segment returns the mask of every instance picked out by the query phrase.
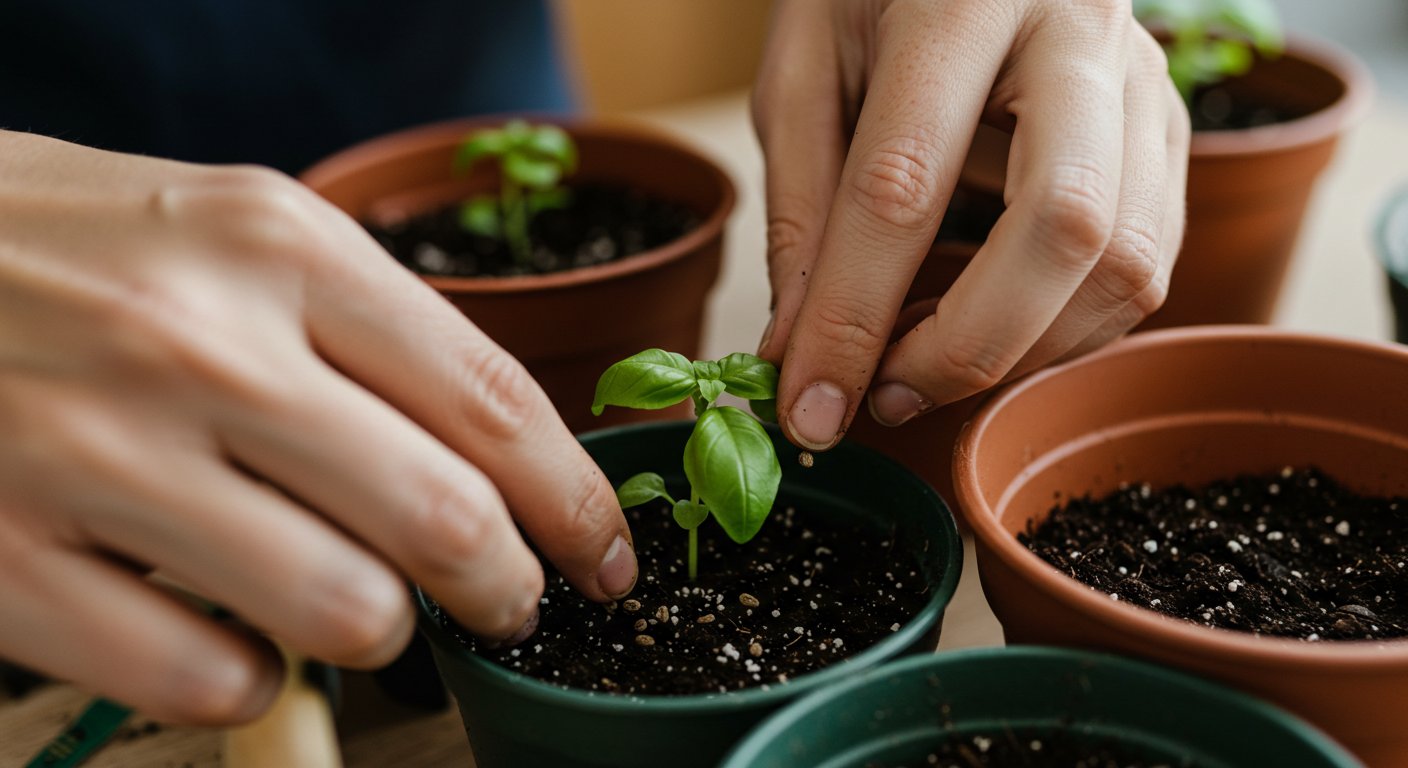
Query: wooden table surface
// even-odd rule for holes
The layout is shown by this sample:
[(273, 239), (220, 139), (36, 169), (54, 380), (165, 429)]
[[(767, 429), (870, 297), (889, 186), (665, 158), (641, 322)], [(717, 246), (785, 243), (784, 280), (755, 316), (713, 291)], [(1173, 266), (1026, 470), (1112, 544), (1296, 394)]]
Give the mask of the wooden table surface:
[[(1374, 212), (1392, 189), (1408, 184), (1408, 155), (1401, 150), (1408, 133), (1408, 107), (1382, 98), (1360, 127), (1348, 138), (1318, 191), (1278, 321), (1287, 326), (1366, 338), (1387, 338), (1389, 312), (1383, 285), (1372, 255), (1368, 231)], [(704, 352), (715, 355), (754, 347), (766, 320), (768, 291), (763, 264), (764, 222), (761, 157), (748, 122), (746, 94), (736, 93), (639, 115), (692, 139), (726, 166), (739, 186), (739, 205), (730, 225), (724, 272), (714, 297)], [(348, 680), (349, 694), (375, 713), (339, 727), (346, 766), (399, 766), (403, 768), (473, 765), (466, 739), (454, 709), (429, 718), (377, 701), (367, 678), (355, 676)], [(135, 718), (109, 746), (85, 764), (97, 768), (139, 766), (204, 768), (221, 765), (221, 732), (204, 729), (153, 727)], [(22, 765), (82, 708), (89, 696), (68, 686), (52, 684), (16, 701), (0, 702), (0, 768)], [(940, 650), (1002, 644), (1002, 633), (980, 592), (970, 540), (961, 584), (945, 619)]]

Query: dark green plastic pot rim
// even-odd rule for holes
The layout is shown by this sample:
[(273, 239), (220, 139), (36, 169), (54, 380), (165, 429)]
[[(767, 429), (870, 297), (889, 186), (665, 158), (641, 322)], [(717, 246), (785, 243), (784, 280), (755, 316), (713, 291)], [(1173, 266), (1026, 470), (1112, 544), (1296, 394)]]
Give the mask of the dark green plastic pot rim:
[(1389, 275), (1401, 284), (1408, 285), (1408, 186), (1399, 187), (1390, 197), (1379, 213), (1374, 228), (1379, 260), (1382, 266)]
[[(425, 595), (417, 585), (414, 590), (420, 628), (443, 654), (465, 663), (479, 673), (515, 688), (518, 695), (563, 707), (628, 714), (645, 711), (687, 714), (725, 708), (776, 705), (823, 687), (834, 685), (884, 661), (917, 642), (938, 624), (956, 589), (962, 567), (963, 545), (951, 512), (937, 517), (948, 538), (949, 550), (940, 579), (931, 586), (931, 598), (921, 611), (894, 633), (855, 656), (768, 688), (752, 687), (737, 691), (681, 696), (642, 696), (602, 693), (556, 686), (506, 669), (474, 654), (443, 630), (429, 612)], [(872, 461), (891, 465), (903, 473), (921, 495), (932, 498), (936, 510), (949, 510), (933, 488), (889, 457), (857, 444), (843, 443), (831, 451), (863, 453)], [(577, 436), (584, 445), (644, 432), (671, 430), (691, 421), (666, 421), (610, 427)], [(766, 425), (770, 432), (777, 432), (775, 425)]]
[(1012, 660), (1045, 661), (1068, 661), (1074, 664), (1098, 666), (1150, 679), (1157, 683), (1188, 688), (1200, 695), (1221, 698), (1268, 719), (1294, 733), (1324, 755), (1346, 766), (1362, 766), (1361, 762), (1323, 732), (1296, 716), (1264, 701), (1204, 679), (1115, 655), (1040, 646), (1010, 646), (960, 650), (905, 658), (864, 672), (835, 686), (813, 693), (768, 717), (731, 751), (719, 768), (745, 768), (758, 759), (759, 754), (782, 735), (796, 728), (827, 704), (852, 695), (878, 678), (886, 678), (925, 668), (935, 664), (954, 665)]

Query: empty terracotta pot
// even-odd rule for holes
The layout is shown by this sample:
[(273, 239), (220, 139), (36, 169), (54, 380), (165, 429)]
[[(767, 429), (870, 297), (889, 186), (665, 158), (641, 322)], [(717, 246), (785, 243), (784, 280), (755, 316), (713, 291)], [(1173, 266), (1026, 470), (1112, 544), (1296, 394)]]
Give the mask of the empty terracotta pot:
[(1214, 678), (1284, 706), (1325, 729), (1374, 767), (1408, 766), (1408, 640), (1308, 642), (1208, 628), (1111, 599), (1048, 565), (1016, 540), (1015, 534), (1068, 498), (1112, 493), (1121, 483), (1202, 484), (1248, 472), (1272, 472), (1286, 466), (1316, 466), (1360, 493), (1408, 495), (1408, 348), (1250, 327), (1216, 327), (1165, 331), (1132, 337), (1077, 361), (1036, 374), (998, 393), (963, 430), (955, 460), (956, 491), (975, 535), (982, 586), (1011, 643), (1038, 643), (1114, 651)]
[(1187, 186), (1187, 227), (1166, 304), (1142, 325), (1140, 330), (1196, 324), (1271, 322), (1315, 183), (1330, 161), (1340, 137), (1367, 108), (1373, 85), (1364, 66), (1348, 53), (1323, 43), (1292, 39), (1280, 58), (1259, 60), (1247, 74), (1222, 85), (1234, 102), (1244, 95), (1250, 103), (1282, 107), (1306, 116), (1289, 121), (1241, 130), (1199, 131), (1192, 135)]
[[(597, 378), (611, 364), (649, 347), (659, 347), (694, 357), (699, 347), (707, 296), (719, 273), (724, 224), (736, 200), (732, 183), (714, 162), (674, 139), (653, 130), (617, 123), (555, 121), (571, 134), (579, 149), (580, 165), (571, 182), (624, 184), (648, 195), (684, 204), (694, 211), (701, 223), (682, 237), (663, 246), (613, 262), (553, 274), (499, 278), (426, 277), (427, 281), (524, 365), (540, 383), (574, 432), (626, 422), (680, 416), (682, 411), (653, 412), (613, 409), (598, 419), (589, 410)], [(421, 213), (498, 187), (497, 170), (484, 163), (462, 178), (451, 173), (451, 159), (456, 147), (470, 130), (505, 123), (506, 117), (442, 123), (395, 133), (349, 148), (315, 165), (300, 177), (304, 183), (356, 219), (388, 222)]]

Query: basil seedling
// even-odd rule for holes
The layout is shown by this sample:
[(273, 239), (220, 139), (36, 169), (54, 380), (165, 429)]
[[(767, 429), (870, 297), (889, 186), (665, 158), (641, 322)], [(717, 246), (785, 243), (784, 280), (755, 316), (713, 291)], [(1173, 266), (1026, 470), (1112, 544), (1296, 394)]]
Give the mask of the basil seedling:
[(697, 577), (698, 529), (711, 514), (731, 540), (741, 544), (753, 539), (773, 507), (782, 472), (771, 438), (756, 419), (737, 407), (717, 405), (718, 396), (726, 392), (749, 401), (757, 414), (774, 414), (778, 372), (772, 364), (753, 355), (736, 352), (716, 361), (690, 361), (682, 355), (652, 348), (617, 363), (604, 372), (597, 385), (592, 411), (599, 416), (607, 405), (641, 409), (660, 409), (693, 399), (697, 421), (684, 449), (683, 464), (690, 487), (690, 498), (677, 500), (670, 496), (660, 475), (646, 472), (629, 478), (616, 491), (623, 509), (661, 498), (672, 504), (674, 520), (689, 532), (688, 571), (690, 579)]
[(1187, 104), (1191, 104), (1197, 86), (1218, 82), (1228, 77), (1245, 73), (1254, 61), (1253, 49), (1265, 56), (1279, 55), (1284, 44), (1275, 8), (1270, 0), (1134, 0), (1134, 14), (1144, 26), (1168, 32), (1169, 38), (1163, 45), (1167, 56), (1170, 76)]
[(564, 207), (570, 200), (570, 191), (558, 185), (562, 178), (576, 169), (577, 150), (570, 136), (561, 128), (553, 125), (531, 125), (521, 120), (514, 120), (497, 129), (483, 129), (469, 134), (456, 150), (453, 162), (455, 172), (462, 174), (484, 158), (496, 159), (500, 165), (501, 187), (498, 195), (480, 195), (463, 203), (458, 214), (461, 227), (473, 233), (505, 241), (518, 264), (526, 264), (531, 258), (529, 227), (532, 216), (542, 210)]

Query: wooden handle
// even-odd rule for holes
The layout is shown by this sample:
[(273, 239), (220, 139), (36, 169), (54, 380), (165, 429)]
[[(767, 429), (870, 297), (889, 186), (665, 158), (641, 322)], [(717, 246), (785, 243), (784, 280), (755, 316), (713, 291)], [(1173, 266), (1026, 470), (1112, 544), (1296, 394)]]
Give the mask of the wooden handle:
[(325, 694), (310, 684), (303, 673), (303, 660), (285, 651), (287, 673), (283, 689), (270, 710), (260, 719), (248, 725), (227, 732), (223, 764), (229, 768), (266, 768), (272, 766), (295, 768), (341, 768), (342, 763), (330, 704)]

